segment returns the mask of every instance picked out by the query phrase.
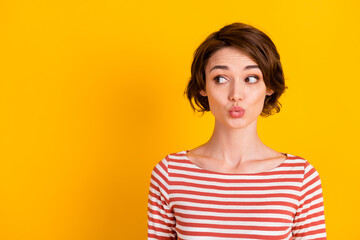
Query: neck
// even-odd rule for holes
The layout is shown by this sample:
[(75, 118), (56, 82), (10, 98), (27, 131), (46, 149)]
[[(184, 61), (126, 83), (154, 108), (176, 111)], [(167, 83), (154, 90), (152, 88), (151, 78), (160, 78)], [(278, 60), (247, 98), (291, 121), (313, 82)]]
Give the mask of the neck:
[(215, 120), (215, 126), (214, 131), (210, 139), (205, 145), (206, 152), (211, 156), (216, 159), (221, 159), (226, 162), (233, 166), (238, 165), (242, 162), (249, 160), (260, 159), (269, 149), (267, 146), (263, 144), (258, 135), (257, 130), (257, 119), (248, 126), (244, 128), (238, 129), (233, 129), (218, 123)]

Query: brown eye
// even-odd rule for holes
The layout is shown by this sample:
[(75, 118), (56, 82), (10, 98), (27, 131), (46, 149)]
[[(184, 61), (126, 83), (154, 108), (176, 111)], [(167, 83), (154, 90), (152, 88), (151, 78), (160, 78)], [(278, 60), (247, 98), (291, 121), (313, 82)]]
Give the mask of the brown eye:
[(213, 79), (217, 82), (215, 83), (222, 83), (226, 82), (226, 78), (222, 76), (217, 76)]
[(257, 76), (250, 76), (246, 78), (246, 82), (252, 83), (256, 83), (259, 79), (259, 77)]

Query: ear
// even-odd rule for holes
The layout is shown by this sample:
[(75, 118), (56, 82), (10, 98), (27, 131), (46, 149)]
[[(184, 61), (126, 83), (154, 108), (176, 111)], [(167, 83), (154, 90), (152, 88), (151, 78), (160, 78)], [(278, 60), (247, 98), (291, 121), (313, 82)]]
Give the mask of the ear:
[(205, 90), (200, 90), (199, 92), (202, 96), (206, 97), (204, 96), (207, 96), (207, 94)]
[(271, 89), (267, 89), (266, 94), (266, 95), (271, 96), (274, 92), (275, 91)]

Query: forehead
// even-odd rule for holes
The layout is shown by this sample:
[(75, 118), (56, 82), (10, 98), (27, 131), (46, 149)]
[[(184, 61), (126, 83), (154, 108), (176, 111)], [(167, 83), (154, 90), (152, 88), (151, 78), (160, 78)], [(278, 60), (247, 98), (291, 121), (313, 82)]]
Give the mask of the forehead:
[(209, 72), (212, 67), (216, 65), (225, 65), (229, 67), (229, 68), (234, 67), (241, 67), (241, 68), (247, 65), (257, 65), (257, 63), (251, 59), (248, 55), (238, 49), (237, 49), (233, 47), (225, 47), (218, 50), (212, 54), (212, 55), (209, 59), (205, 68), (205, 72)]

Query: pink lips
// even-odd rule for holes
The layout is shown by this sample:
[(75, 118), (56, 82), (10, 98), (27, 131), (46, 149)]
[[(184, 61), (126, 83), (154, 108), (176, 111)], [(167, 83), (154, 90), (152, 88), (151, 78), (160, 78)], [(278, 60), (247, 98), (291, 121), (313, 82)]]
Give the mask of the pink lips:
[(245, 112), (246, 111), (242, 108), (238, 106), (233, 106), (235, 107), (232, 107), (229, 111), (231, 117), (235, 118), (239, 118), (243, 116)]

